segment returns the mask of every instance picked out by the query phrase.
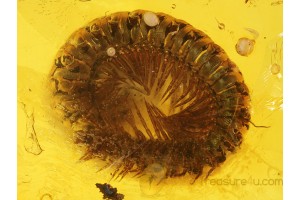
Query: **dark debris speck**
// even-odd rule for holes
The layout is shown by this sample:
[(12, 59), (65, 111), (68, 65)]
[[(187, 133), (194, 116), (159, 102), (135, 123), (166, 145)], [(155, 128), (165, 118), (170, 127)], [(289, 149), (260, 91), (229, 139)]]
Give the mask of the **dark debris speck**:
[(98, 189), (99, 189), (102, 194), (103, 192), (103, 199), (108, 200), (122, 200), (124, 199), (124, 195), (119, 193), (117, 193), (117, 188), (113, 188), (110, 184), (105, 183), (103, 184), (97, 183), (95, 184)]

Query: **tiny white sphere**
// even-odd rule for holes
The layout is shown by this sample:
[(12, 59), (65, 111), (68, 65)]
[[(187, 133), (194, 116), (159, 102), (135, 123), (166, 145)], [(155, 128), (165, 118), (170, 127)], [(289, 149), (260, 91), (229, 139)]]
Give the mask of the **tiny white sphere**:
[(143, 19), (146, 24), (151, 27), (153, 27), (159, 24), (159, 19), (155, 13), (151, 12), (145, 12), (143, 16)]
[(236, 49), (237, 53), (243, 56), (247, 56), (251, 54), (254, 48), (255, 41), (248, 38), (242, 37), (244, 38), (240, 38), (237, 43), (235, 47), (236, 47)]
[(107, 55), (112, 57), (113, 56), (116, 54), (116, 51), (114, 47), (109, 47), (106, 52), (107, 52)]

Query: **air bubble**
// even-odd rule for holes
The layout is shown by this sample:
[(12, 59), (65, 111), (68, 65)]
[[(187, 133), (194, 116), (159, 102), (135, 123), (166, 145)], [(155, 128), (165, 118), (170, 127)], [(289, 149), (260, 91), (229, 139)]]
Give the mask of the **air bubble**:
[(155, 14), (151, 12), (146, 12), (145, 14), (144, 12), (143, 19), (144, 21), (148, 26), (153, 27), (159, 24), (159, 19), (156, 14)]
[(237, 53), (241, 55), (242, 56), (247, 56), (251, 54), (254, 48), (255, 40), (252, 40), (248, 38), (242, 37), (244, 38), (240, 38), (237, 43), (235, 47), (236, 47), (236, 49)]
[(53, 199), (51, 195), (47, 193), (46, 193), (42, 195), (40, 199), (41, 200), (52, 200)]
[(106, 52), (107, 52), (107, 55), (111, 57), (115, 55), (116, 51), (114, 47), (109, 47)]
[(162, 181), (165, 179), (166, 175), (166, 170), (161, 164), (157, 163), (153, 163), (146, 168), (143, 175), (140, 179), (140, 187), (141, 191), (144, 195), (151, 196), (158, 194), (160, 190), (161, 190), (163, 186)]
[(280, 65), (279, 65), (275, 63), (273, 64), (272, 64), (270, 68), (271, 72), (273, 75), (278, 75), (276, 74), (280, 73)]
[(90, 31), (92, 32), (96, 32), (100, 30), (100, 27), (96, 24), (92, 24), (90, 27)]
[(66, 54), (61, 57), (61, 62), (64, 66), (68, 66), (72, 64), (74, 61), (74, 60), (73, 56), (69, 55), (70, 54)]
[(216, 19), (217, 23), (218, 23), (218, 27), (220, 30), (224, 30), (225, 28), (225, 24), (220, 22)]

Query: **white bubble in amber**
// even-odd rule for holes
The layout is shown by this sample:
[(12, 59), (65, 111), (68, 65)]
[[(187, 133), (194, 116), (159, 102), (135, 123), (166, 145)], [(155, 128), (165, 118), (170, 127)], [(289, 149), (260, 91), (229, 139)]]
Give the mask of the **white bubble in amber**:
[(155, 13), (151, 12), (145, 12), (143, 16), (143, 19), (146, 24), (151, 27), (153, 27), (159, 24), (159, 19)]
[(107, 55), (112, 57), (113, 56), (116, 54), (116, 51), (114, 47), (109, 47), (106, 52), (107, 52)]
[(236, 47), (236, 49), (237, 53), (241, 55), (242, 56), (247, 56), (251, 54), (254, 48), (255, 42), (256, 41), (248, 38), (242, 37), (244, 38), (240, 38), (237, 43), (235, 47)]

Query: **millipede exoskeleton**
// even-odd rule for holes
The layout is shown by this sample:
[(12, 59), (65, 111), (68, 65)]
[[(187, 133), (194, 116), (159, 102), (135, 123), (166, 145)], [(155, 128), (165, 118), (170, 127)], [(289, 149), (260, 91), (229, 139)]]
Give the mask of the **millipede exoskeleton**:
[(105, 160), (109, 166), (114, 162), (115, 170), (112, 176), (120, 179), (130, 172), (142, 174), (148, 166), (155, 164), (163, 167), (165, 176), (170, 177), (182, 176), (186, 174), (193, 174), (196, 180), (203, 172), (205, 165), (211, 168), (210, 172), (226, 159), (228, 151), (232, 152), (241, 144), (243, 132), (248, 129), (250, 119), (249, 108), (250, 99), (248, 89), (238, 68), (228, 57), (222, 48), (213, 42), (206, 34), (183, 21), (163, 13), (156, 13), (140, 10), (130, 12), (120, 12), (96, 19), (74, 32), (58, 52), (50, 74), (50, 80), (54, 97), (55, 107), (63, 113), (64, 120), (70, 122), (75, 136), (75, 142), (83, 145), (86, 149), (86, 158), (99, 158)]

